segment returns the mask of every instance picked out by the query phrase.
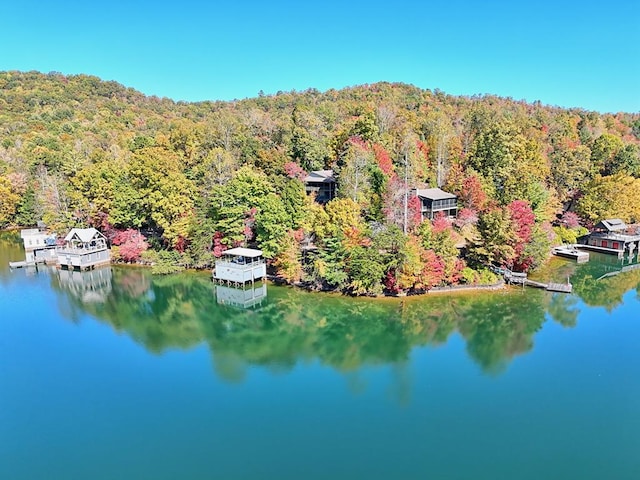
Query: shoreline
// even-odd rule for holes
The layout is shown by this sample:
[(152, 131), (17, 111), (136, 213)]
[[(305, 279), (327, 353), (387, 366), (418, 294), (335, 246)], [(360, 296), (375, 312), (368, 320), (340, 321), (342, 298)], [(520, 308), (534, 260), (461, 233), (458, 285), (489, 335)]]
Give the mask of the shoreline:
[[(301, 283), (291, 283), (284, 281), (275, 275), (267, 275), (264, 280), (276, 286), (280, 286), (293, 288), (311, 293), (336, 295), (353, 298), (384, 300), (401, 299), (424, 298), (434, 295), (438, 296), (455, 294), (474, 293), (485, 291), (490, 292), (496, 292), (502, 290), (507, 290), (507, 283), (502, 279), (497, 282), (492, 284), (472, 285), (452, 285), (435, 287), (420, 293), (379, 294), (377, 295), (352, 295), (347, 292), (343, 292), (338, 290), (323, 290), (310, 288)], [(153, 264), (137, 262), (135, 263), (112, 261), (108, 265), (129, 268), (153, 269)], [(164, 274), (160, 274), (160, 276), (171, 275), (187, 272), (202, 274), (208, 270), (210, 273), (211, 268), (183, 268), (181, 271)], [(25, 227), (13, 227), (0, 229), (0, 232), (15, 232)]]

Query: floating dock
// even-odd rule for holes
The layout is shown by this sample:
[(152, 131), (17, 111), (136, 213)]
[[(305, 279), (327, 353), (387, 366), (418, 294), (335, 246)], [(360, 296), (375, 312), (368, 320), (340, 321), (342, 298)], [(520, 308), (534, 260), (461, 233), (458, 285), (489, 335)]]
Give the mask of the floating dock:
[(11, 269), (20, 268), (24, 268), (28, 266), (32, 266), (35, 265), (35, 262), (19, 261), (15, 261), (17, 262), (9, 262), (9, 266)]
[(581, 251), (573, 245), (564, 245), (553, 248), (553, 253), (554, 255), (575, 260), (578, 263), (585, 263), (589, 261), (589, 252)]
[(625, 250), (621, 249), (615, 249), (611, 248), (594, 246), (594, 245), (581, 244), (577, 247), (584, 250), (589, 250), (597, 252), (616, 256), (623, 259)]

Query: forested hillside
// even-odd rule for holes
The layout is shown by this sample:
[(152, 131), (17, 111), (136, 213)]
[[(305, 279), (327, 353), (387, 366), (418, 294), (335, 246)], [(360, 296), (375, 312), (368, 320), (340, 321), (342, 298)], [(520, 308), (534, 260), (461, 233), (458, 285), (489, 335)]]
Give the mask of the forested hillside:
[[(121, 259), (135, 262), (141, 255), (164, 265), (208, 267), (225, 246), (258, 245), (282, 278), (358, 293), (420, 291), (442, 284), (489, 281), (492, 275), (484, 269), (491, 264), (527, 270), (540, 264), (557, 238), (571, 241), (581, 228), (608, 216), (640, 222), (640, 114), (600, 114), (577, 109), (563, 109), (490, 96), (458, 97), (401, 84), (379, 83), (340, 90), (288, 92), (231, 102), (184, 103), (147, 96), (119, 84), (84, 75), (1, 72), (0, 77), (0, 226), (33, 225), (40, 219), (61, 233), (71, 226), (95, 226), (107, 234)], [(413, 199), (404, 210), (405, 180), (409, 188), (439, 186), (459, 197), (458, 218), (420, 222)], [(322, 207), (306, 196), (301, 179), (309, 170), (335, 169), (339, 197)]]

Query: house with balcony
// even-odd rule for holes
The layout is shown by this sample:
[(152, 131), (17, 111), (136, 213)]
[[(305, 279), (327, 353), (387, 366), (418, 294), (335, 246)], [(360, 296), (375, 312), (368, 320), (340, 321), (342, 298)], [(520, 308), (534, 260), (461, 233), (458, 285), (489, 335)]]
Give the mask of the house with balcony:
[(266, 264), (261, 250), (238, 247), (222, 252), (221, 258), (215, 262), (215, 267), (213, 271), (213, 279), (217, 282), (238, 285), (243, 285), (249, 282), (254, 283), (255, 281), (266, 277)]
[(336, 197), (336, 182), (333, 170), (321, 170), (319, 171), (312, 171), (304, 180), (305, 190), (308, 195), (314, 194), (316, 202), (324, 204)]
[(428, 219), (433, 220), (437, 214), (441, 213), (450, 218), (456, 217), (457, 213), (457, 196), (453, 194), (444, 191), (439, 188), (431, 188), (427, 189), (413, 189), (411, 192), (412, 196), (416, 196), (420, 199), (422, 220)]
[(73, 228), (65, 237), (63, 246), (57, 248), (57, 263), (61, 268), (85, 270), (91, 269), (101, 265), (105, 265), (110, 263), (110, 252), (107, 245), (107, 241), (104, 235), (94, 228), (89, 228), (83, 229), (77, 228)]

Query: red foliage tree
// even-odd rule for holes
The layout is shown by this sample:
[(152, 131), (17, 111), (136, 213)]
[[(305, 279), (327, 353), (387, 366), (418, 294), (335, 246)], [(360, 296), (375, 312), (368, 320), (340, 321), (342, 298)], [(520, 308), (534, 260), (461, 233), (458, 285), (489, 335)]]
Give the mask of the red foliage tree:
[(477, 175), (472, 175), (467, 177), (463, 181), (462, 190), (460, 193), (460, 197), (465, 207), (478, 211), (483, 211), (487, 205), (488, 198)]
[(507, 205), (516, 238), (516, 242), (514, 246), (514, 250), (515, 254), (514, 267), (523, 270), (527, 270), (531, 265), (532, 259), (523, 256), (526, 245), (531, 239), (535, 222), (535, 215), (530, 206), (529, 202), (522, 200), (516, 200)]
[(139, 261), (143, 252), (147, 250), (149, 246), (144, 235), (137, 230), (131, 229), (117, 232), (112, 241), (113, 244), (119, 246), (119, 253), (121, 258), (127, 262), (134, 262)]
[(454, 221), (454, 225), (459, 228), (461, 228), (467, 225), (476, 225), (479, 219), (477, 212), (472, 209), (468, 208), (462, 208), (458, 213), (457, 217)]
[(425, 251), (423, 258), (424, 266), (422, 272), (422, 283), (425, 288), (428, 289), (441, 283), (445, 276), (445, 264), (441, 257), (438, 256), (432, 249)]
[(224, 237), (223, 233), (219, 231), (216, 231), (213, 236), (213, 247), (212, 252), (215, 257), (221, 257), (222, 253), (226, 248), (222, 241)]
[(383, 283), (384, 283), (385, 288), (388, 292), (392, 294), (396, 294), (400, 292), (400, 288), (398, 285), (395, 269), (390, 269), (386, 274), (385, 278)]
[[(383, 214), (388, 222), (396, 225), (402, 229), (404, 225), (404, 212), (405, 188), (404, 181), (400, 180), (397, 175), (393, 174), (387, 185), (386, 191), (383, 197)], [(422, 221), (421, 208), (421, 202), (418, 196), (407, 196), (407, 230), (411, 231)]]
[(452, 224), (451, 220), (442, 212), (438, 212), (435, 217), (433, 221), (433, 233), (440, 233), (451, 228)]
[(385, 175), (389, 177), (393, 174), (394, 170), (393, 163), (388, 153), (384, 147), (378, 144), (374, 144), (373, 149), (376, 160), (379, 167)]
[(560, 219), (560, 225), (567, 228), (576, 228), (580, 226), (580, 219), (577, 214), (573, 212), (568, 211), (564, 213)]
[(300, 166), (294, 162), (287, 162), (284, 166), (285, 173), (291, 178), (295, 178), (301, 181), (304, 181), (304, 179), (307, 175), (306, 171)]
[(179, 236), (175, 243), (175, 248), (178, 252), (183, 253), (188, 245), (188, 241), (183, 235)]
[(420, 198), (416, 196), (411, 196), (408, 201), (408, 216), (409, 230), (412, 230), (420, 224), (422, 220), (422, 215), (421, 210), (422, 204)]
[(530, 206), (529, 202), (524, 200), (515, 200), (508, 205), (508, 208), (515, 232), (519, 242), (523, 244), (527, 242), (531, 239), (532, 230), (535, 223), (535, 215)]

